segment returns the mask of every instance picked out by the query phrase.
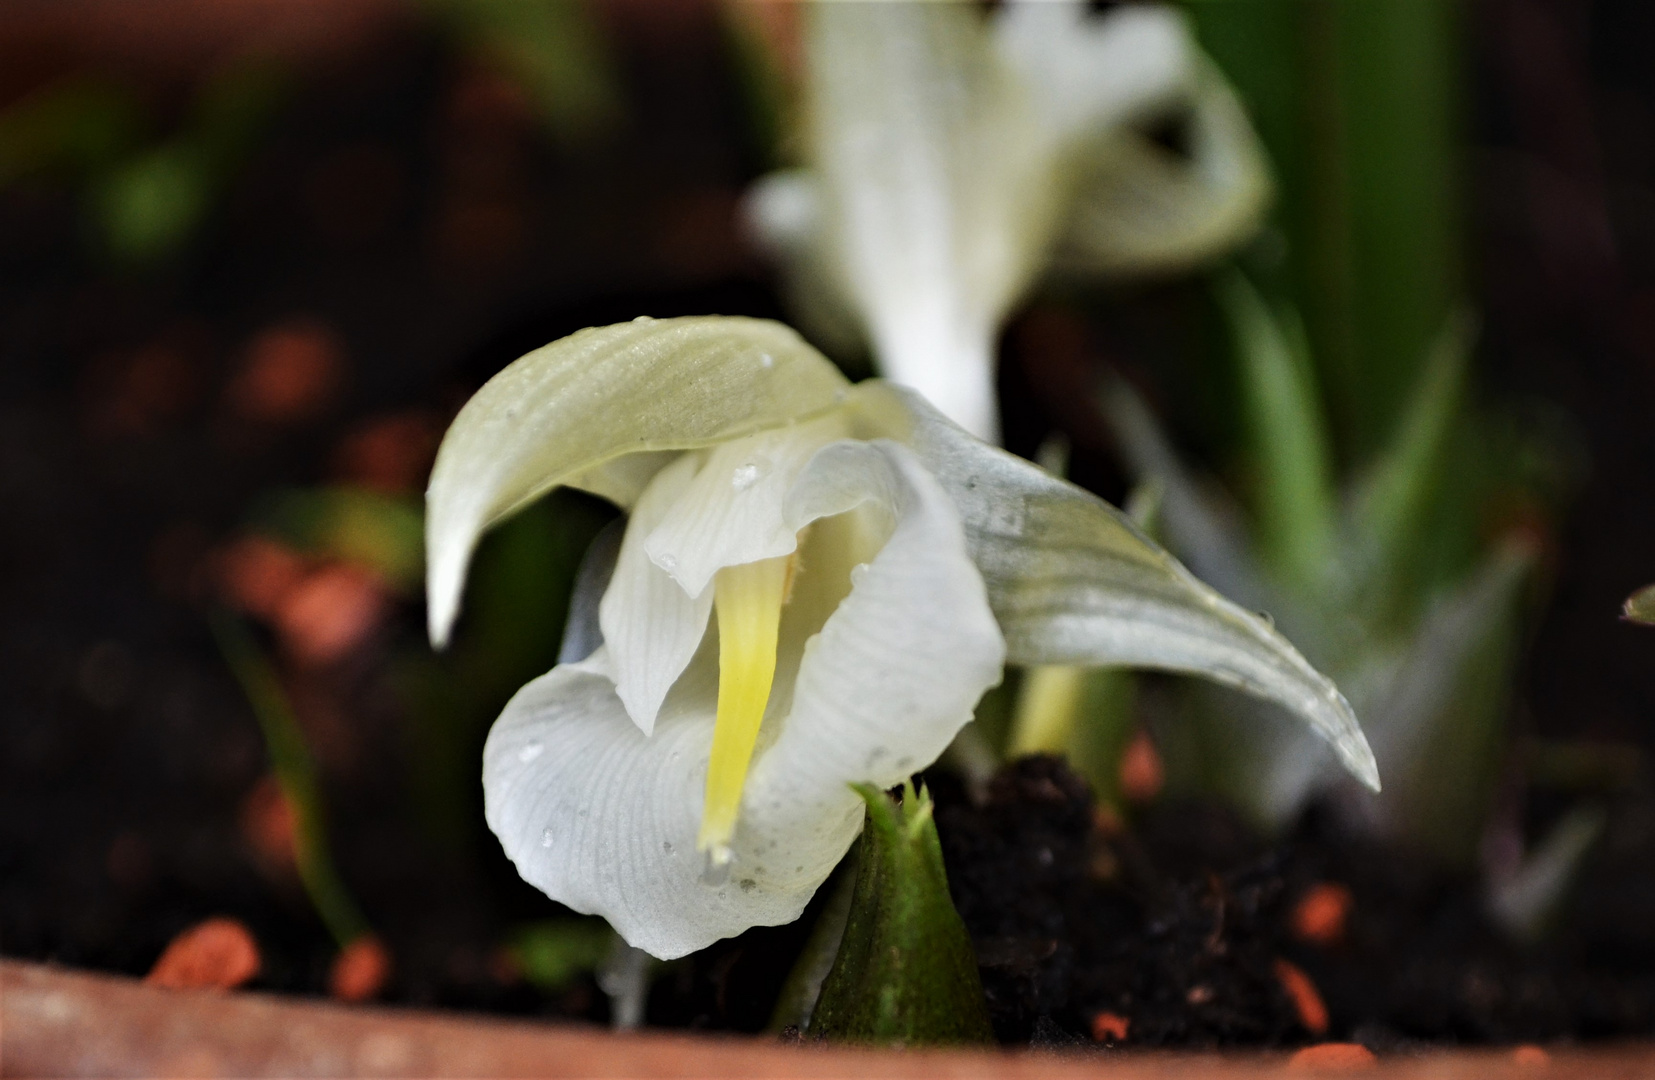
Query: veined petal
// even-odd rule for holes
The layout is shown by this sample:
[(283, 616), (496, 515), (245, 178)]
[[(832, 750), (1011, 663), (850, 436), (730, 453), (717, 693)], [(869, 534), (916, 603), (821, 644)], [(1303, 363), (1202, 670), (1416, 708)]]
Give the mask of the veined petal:
[(705, 464), (678, 495), (663, 517), (648, 530), (642, 547), (654, 563), (668, 573), (689, 596), (702, 596), (718, 569), (788, 554), (796, 549), (796, 528), (784, 519), (782, 502), (803, 468), (817, 450), (848, 433), (848, 420), (831, 414), (803, 424), (789, 426), (722, 444), (709, 450)]
[(1029, 282), (1055, 230), (1065, 190), (1050, 175), (1051, 133), (1031, 115), (1031, 100), (990, 47), (987, 27), (971, 5), (946, 3), (815, 4), (810, 11), (810, 152), (821, 179), (822, 256), (862, 316), (883, 373), (917, 389), (983, 438), (997, 436), (992, 377), (992, 345), (998, 321)]
[(891, 533), (803, 653), (788, 715), (771, 715), (748, 777), (726, 884), (703, 883), (704, 858), (695, 850), (712, 732), (717, 666), (710, 648), (699, 654), (666, 700), (651, 738), (632, 725), (607, 679), (602, 649), (589, 663), (562, 666), (519, 691), (495, 726), (485, 747), (484, 783), (487, 820), (525, 879), (576, 910), (603, 915), (632, 944), (664, 959), (679, 956), (756, 925), (793, 921), (854, 839), (862, 821), (862, 803), (847, 785), (853, 780), (889, 785), (933, 760), (967, 719), (978, 696), (999, 678), (1003, 646), (951, 501), (910, 455), (899, 447), (838, 444), (823, 450), (804, 471), (789, 501), (789, 519), (799, 523), (869, 510)]
[(1221, 597), (1145, 536), (1118, 509), (1034, 466), (971, 438), (911, 391), (872, 381), (857, 387), (854, 400), (872, 429), (897, 436), (914, 450), (957, 504), (974, 560), (982, 573), (1012, 662), (1027, 664), (1083, 664), (1139, 666), (1197, 674), (1283, 705), (1330, 743), (1347, 769), (1372, 789), (1380, 787), (1373, 755), (1350, 707), (1333, 683), (1314, 669), (1291, 644), (1263, 620)]
[(644, 540), (693, 483), (705, 455), (688, 452), (659, 472), (642, 494), (628, 522), (612, 576), (597, 609), (607, 663), (627, 713), (646, 736), (652, 732), (662, 702), (699, 647), (706, 630), (713, 599), (710, 591), (692, 596), (649, 558)]
[(775, 322), (742, 318), (702, 317), (640, 321), (584, 330), (526, 355), (495, 376), (463, 408), (443, 439), (428, 487), (426, 528), (428, 616), (432, 642), (444, 644), (458, 612), (466, 565), (482, 531), (553, 487), (580, 481), (608, 496), (625, 499), (661, 461), (645, 459), (640, 475), (606, 464), (631, 453), (701, 447), (748, 435), (833, 409), (847, 385), (842, 375), (793, 331)]

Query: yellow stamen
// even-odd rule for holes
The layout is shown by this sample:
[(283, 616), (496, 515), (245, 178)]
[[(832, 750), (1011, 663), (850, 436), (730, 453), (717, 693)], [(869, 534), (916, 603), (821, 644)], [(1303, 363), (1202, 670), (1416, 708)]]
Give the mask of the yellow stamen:
[(791, 555), (720, 569), (714, 579), (715, 605), (719, 628), (720, 672), (716, 720), (706, 783), (704, 809), (696, 847), (708, 854), (710, 870), (726, 867), (731, 858), (729, 844), (739, 811), (746, 776), (771, 689), (776, 663), (779, 622), (789, 583)]

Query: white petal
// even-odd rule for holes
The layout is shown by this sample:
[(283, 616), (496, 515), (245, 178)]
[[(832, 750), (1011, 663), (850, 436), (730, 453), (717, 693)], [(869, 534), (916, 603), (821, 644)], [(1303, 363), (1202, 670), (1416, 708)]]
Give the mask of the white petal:
[(1063, 191), (1052, 175), (1049, 133), (1029, 116), (1029, 98), (1015, 86), (989, 46), (987, 28), (970, 5), (938, 3), (816, 4), (810, 23), (811, 156), (820, 174), (827, 258), (867, 325), (882, 372), (918, 390), (982, 438), (997, 436), (991, 350), (998, 322), (1032, 277), (1056, 229)]
[(689, 596), (702, 596), (718, 569), (788, 554), (795, 550), (797, 527), (783, 519), (783, 500), (808, 460), (821, 447), (846, 434), (847, 421), (831, 415), (809, 423), (790, 426), (716, 446), (709, 453), (705, 464), (647, 534), (642, 546), (656, 565), (671, 575)]
[(458, 612), (467, 562), (483, 531), (555, 486), (580, 481), (624, 502), (661, 460), (636, 454), (712, 445), (832, 410), (847, 384), (828, 361), (785, 326), (765, 320), (703, 317), (636, 321), (584, 330), (526, 355), (495, 376), (464, 406), (443, 438), (427, 491), (426, 543), (429, 632), (434, 643), (444, 645)]
[(707, 625), (712, 603), (711, 591), (692, 596), (649, 558), (644, 540), (692, 484), (705, 454), (687, 453), (658, 473), (643, 493), (629, 520), (609, 585), (599, 605), (599, 618), (608, 663), (627, 713), (646, 736), (652, 732), (662, 702), (699, 647)]
[(872, 444), (839, 443), (820, 452), (789, 503), (801, 518), (830, 513), (865, 499), (895, 512), (894, 528), (875, 559), (851, 574), (854, 586), (804, 652), (794, 688), (791, 712), (751, 772), (737, 841), (769, 863), (785, 857), (803, 832), (830, 835), (817, 821), (835, 821), (841, 812), (860, 820), (860, 810), (845, 785), (858, 780), (888, 788), (935, 761), (969, 719), (982, 693), (1000, 681), (1005, 648), (980, 575), (970, 559), (956, 509), (944, 491), (907, 449), (884, 441)]
[(1188, 157), (1173, 153), (1133, 128), (1124, 127), (1087, 149), (1077, 160), (1077, 189), (1075, 204), (1054, 258), (1055, 266), (1066, 274), (1092, 276), (1179, 272), (1214, 257), (1256, 233), (1269, 207), (1273, 185), (1264, 151), (1237, 96), (1211, 61), (1197, 56), (1196, 75), (1188, 87)]
[(1191, 77), (1193, 45), (1183, 16), (1169, 7), (1130, 4), (1093, 18), (1080, 0), (1023, 0), (1006, 4), (995, 19), (995, 44), (1023, 82), (1036, 92), (1043, 120), (1068, 137), (1095, 134), (1107, 127), (1137, 119), (1177, 100)]
[(1281, 704), (1330, 743), (1347, 769), (1374, 791), (1380, 786), (1373, 755), (1346, 699), (1278, 631), (1200, 582), (1114, 507), (1028, 463), (971, 438), (910, 391), (894, 385), (870, 382), (859, 385), (853, 399), (872, 425), (902, 436), (956, 502), (976, 564), (981, 569), (1013, 663), (1143, 666), (1199, 675)]
[(979, 576), (967, 556), (958, 518), (947, 497), (902, 448), (838, 444), (823, 451), (804, 472), (788, 508), (795, 522), (874, 503), (875, 518), (894, 522), (890, 536), (804, 653), (790, 715), (776, 725), (753, 764), (734, 841), (735, 859), (726, 885), (703, 884), (703, 858), (695, 849), (716, 696), (716, 663), (709, 648), (693, 662), (663, 707), (654, 734), (647, 738), (629, 721), (605, 676), (602, 650), (587, 663), (560, 667), (518, 692), (494, 727), (485, 749), (484, 782), (487, 820), (524, 878), (573, 909), (603, 915), (632, 944), (664, 959), (679, 956), (755, 926), (793, 921), (854, 839), (862, 820), (862, 805), (846, 783), (861, 780), (890, 785), (933, 760), (967, 719), (979, 694), (998, 679), (1003, 648)]

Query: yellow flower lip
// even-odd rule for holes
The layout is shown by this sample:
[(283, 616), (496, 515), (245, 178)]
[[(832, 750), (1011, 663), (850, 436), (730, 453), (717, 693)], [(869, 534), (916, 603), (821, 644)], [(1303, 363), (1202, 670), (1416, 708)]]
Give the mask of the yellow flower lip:
[(719, 684), (716, 714), (697, 849), (707, 854), (709, 880), (715, 881), (725, 873), (732, 858), (730, 842), (738, 816), (744, 785), (774, 679), (781, 612), (786, 599), (794, 554), (719, 569), (714, 579), (714, 604), (719, 626)]

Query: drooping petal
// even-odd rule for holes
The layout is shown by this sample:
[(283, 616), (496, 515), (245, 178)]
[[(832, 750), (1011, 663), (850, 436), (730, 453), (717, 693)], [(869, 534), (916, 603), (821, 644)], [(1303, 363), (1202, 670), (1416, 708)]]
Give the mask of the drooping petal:
[(805, 464), (818, 449), (847, 433), (847, 422), (842, 417), (831, 415), (803, 424), (789, 426), (720, 445), (710, 450), (704, 466), (676, 497), (669, 510), (648, 531), (643, 546), (656, 565), (666, 571), (691, 596), (702, 596), (718, 569), (790, 554), (796, 547), (796, 528), (783, 518), (783, 501)]
[(894, 434), (913, 449), (958, 505), (973, 558), (982, 572), (1013, 663), (1110, 664), (1156, 668), (1199, 675), (1281, 704), (1329, 742), (1347, 769), (1375, 791), (1380, 786), (1373, 755), (1348, 704), (1331, 681), (1319, 673), (1271, 625), (1220, 596), (1139, 531), (1126, 516), (1103, 501), (1025, 462), (971, 438), (911, 391), (875, 381), (859, 386), (854, 399), (872, 428)]
[(609, 584), (597, 607), (609, 670), (628, 714), (646, 736), (652, 732), (660, 705), (701, 644), (712, 606), (711, 592), (690, 596), (670, 575), (649, 558), (644, 541), (694, 481), (705, 454), (689, 452), (659, 472), (641, 496), (629, 520)]
[(772, 715), (749, 774), (727, 882), (715, 885), (703, 881), (704, 859), (695, 849), (713, 722), (717, 664), (704, 648), (668, 697), (651, 738), (638, 731), (615, 696), (602, 649), (587, 663), (560, 667), (518, 692), (494, 727), (485, 749), (484, 782), (487, 820), (525, 879), (576, 910), (604, 915), (631, 944), (664, 958), (679, 956), (748, 928), (794, 920), (854, 839), (862, 820), (862, 805), (848, 782), (893, 783), (933, 760), (967, 719), (978, 696), (998, 678), (1003, 647), (951, 502), (910, 455), (898, 447), (839, 444), (826, 449), (805, 469), (789, 503), (789, 519), (803, 525), (820, 516), (872, 509), (891, 534), (802, 653), (788, 716)]
[(787, 327), (768, 321), (725, 316), (641, 321), (585, 330), (528, 354), (492, 378), (463, 408), (443, 439), (427, 493), (428, 620), (432, 642), (444, 644), (458, 611), (467, 563), (482, 531), (555, 486), (579, 482), (620, 500), (636, 493), (661, 460), (645, 458), (641, 471), (607, 464), (628, 454), (708, 446), (830, 410), (847, 384), (835, 368)]

